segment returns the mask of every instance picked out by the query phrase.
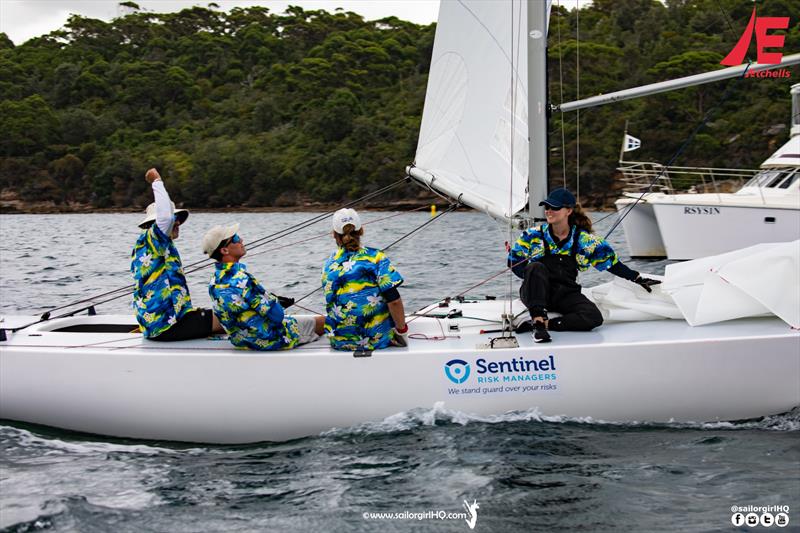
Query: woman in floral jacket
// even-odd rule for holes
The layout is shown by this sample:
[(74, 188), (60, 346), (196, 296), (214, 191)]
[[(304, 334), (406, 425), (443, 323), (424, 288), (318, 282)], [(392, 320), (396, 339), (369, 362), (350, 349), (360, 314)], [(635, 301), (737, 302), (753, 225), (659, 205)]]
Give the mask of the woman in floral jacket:
[(325, 330), (333, 348), (340, 350), (373, 350), (385, 348), (391, 345), (406, 346), (404, 334), (408, 331), (402, 300), (397, 289), (404, 280), (381, 250), (362, 246), (359, 239), (364, 235), (359, 215), (352, 209), (342, 209), (335, 213), (333, 219), (333, 232), (338, 248), (324, 264), (322, 279), (327, 311)]

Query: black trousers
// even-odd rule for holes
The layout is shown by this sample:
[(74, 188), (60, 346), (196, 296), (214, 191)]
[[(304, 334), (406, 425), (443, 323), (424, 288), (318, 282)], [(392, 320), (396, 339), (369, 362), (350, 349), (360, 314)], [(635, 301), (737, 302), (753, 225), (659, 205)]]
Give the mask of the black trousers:
[(148, 339), (154, 341), (171, 342), (201, 338), (205, 338), (212, 335), (213, 325), (213, 312), (209, 309), (198, 308), (188, 312), (178, 321), (172, 326), (158, 336)]
[(532, 262), (526, 267), (525, 274), (520, 291), (520, 298), (533, 316), (541, 316), (544, 309), (558, 312), (564, 316), (549, 320), (548, 329), (555, 331), (588, 331), (602, 324), (603, 318), (597, 306), (581, 293), (580, 286), (572, 279), (566, 278), (559, 269), (554, 272), (541, 262)]

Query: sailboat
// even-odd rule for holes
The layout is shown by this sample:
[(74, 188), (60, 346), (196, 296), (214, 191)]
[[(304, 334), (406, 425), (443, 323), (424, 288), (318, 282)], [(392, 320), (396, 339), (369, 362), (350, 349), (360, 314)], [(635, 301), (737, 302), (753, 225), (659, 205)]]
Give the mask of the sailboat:
[[(281, 441), (386, 418), (419, 407), (483, 418), (518, 412), (527, 417), (561, 416), (608, 422), (712, 421), (746, 419), (785, 412), (800, 404), (800, 319), (786, 297), (785, 283), (799, 288), (797, 242), (758, 251), (772, 269), (770, 277), (783, 276), (782, 290), (755, 291), (747, 273), (761, 267), (730, 257), (709, 258), (701, 265), (683, 264), (665, 276), (665, 289), (648, 298), (622, 281), (592, 289), (609, 322), (591, 332), (561, 332), (552, 344), (535, 344), (529, 334), (516, 334), (513, 327), (527, 316), (519, 299), (455, 298), (433, 303), (408, 317), (410, 338), (407, 347), (354, 353), (332, 351), (325, 338), (285, 353), (235, 350), (225, 339), (204, 339), (165, 344), (143, 340), (132, 316), (78, 316), (46, 320), (18, 329), (32, 317), (3, 317), (4, 338), (0, 343), (0, 418), (117, 437), (215, 443)], [(412, 177), (440, 193), (513, 225), (530, 217), (547, 191), (544, 168), (546, 105), (544, 86), (547, 10), (544, 2), (461, 2), (442, 2), (415, 165), (407, 170)], [(486, 323), (502, 324), (501, 331), (486, 331)]]
[[(644, 162), (626, 162), (619, 167), (627, 184), (626, 191), (615, 203), (617, 210), (627, 215), (622, 222), (630, 255), (634, 257), (666, 257), (673, 260), (685, 260), (723, 253), (742, 247), (764, 242), (781, 242), (800, 239), (800, 83), (791, 87), (792, 104), (790, 139), (761, 164), (759, 171), (686, 167), (670, 167)], [(704, 184), (705, 193), (675, 191), (673, 181), (687, 175)], [(747, 180), (737, 192), (721, 192), (716, 181), (746, 176)]]

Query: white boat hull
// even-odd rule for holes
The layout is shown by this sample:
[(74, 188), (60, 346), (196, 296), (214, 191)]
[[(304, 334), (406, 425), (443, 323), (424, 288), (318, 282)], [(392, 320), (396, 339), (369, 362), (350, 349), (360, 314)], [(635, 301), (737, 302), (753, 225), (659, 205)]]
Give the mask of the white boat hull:
[(695, 202), (687, 204), (674, 197), (685, 195), (673, 195), (673, 199), (666, 195), (658, 201), (648, 200), (653, 209), (668, 258), (672, 260), (688, 260), (720, 254), (756, 244), (790, 241), (800, 238), (800, 206), (793, 209), (762, 206), (748, 206), (726, 205), (711, 202), (705, 203)]
[(615, 203), (618, 212), (623, 213), (630, 208), (630, 212), (623, 219), (621, 224), (626, 237), (627, 246), (631, 257), (666, 257), (666, 251), (652, 206), (644, 200), (637, 203), (634, 208), (629, 207), (637, 201), (633, 198), (619, 198)]
[[(528, 334), (519, 335), (519, 349), (478, 349), (496, 334), (480, 334), (480, 328), (493, 327), (473, 318), (497, 317), (505, 302), (482, 301), (457, 304), (465, 317), (448, 319), (422, 318), (412, 320), (409, 347), (385, 349), (365, 358), (331, 350), (324, 339), (289, 352), (252, 352), (232, 349), (226, 340), (200, 340), (166, 344), (143, 340), (140, 335), (113, 333), (61, 333), (30, 328), (16, 333), (0, 344), (0, 418), (118, 437), (194, 442), (237, 443), (284, 440), (317, 434), (329, 429), (379, 421), (410, 409), (435, 407), (481, 416), (533, 410), (543, 416), (588, 417), (597, 421), (710, 421), (744, 419), (785, 412), (800, 404), (800, 334), (776, 318), (748, 319), (695, 328), (674, 320), (605, 325), (591, 333), (554, 333), (555, 343), (535, 345)], [(455, 359), (469, 363), (469, 376), (461, 384), (448, 377), (444, 367)], [(129, 316), (68, 318), (66, 323), (126, 322)], [(534, 361), (537, 368), (514, 371), (512, 361)], [(437, 341), (418, 339), (419, 335), (441, 336), (443, 331), (460, 336)], [(501, 372), (492, 373), (491, 363), (505, 362)], [(51, 330), (60, 324), (45, 323)]]

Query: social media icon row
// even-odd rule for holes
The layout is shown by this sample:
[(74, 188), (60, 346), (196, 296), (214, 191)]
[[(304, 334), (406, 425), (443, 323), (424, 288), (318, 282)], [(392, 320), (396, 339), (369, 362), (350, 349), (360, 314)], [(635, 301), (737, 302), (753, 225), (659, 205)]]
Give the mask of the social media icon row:
[(731, 521), (734, 526), (738, 526), (747, 525), (752, 527), (760, 525), (764, 527), (770, 527), (774, 525), (780, 527), (786, 527), (789, 522), (789, 517), (787, 513), (778, 513), (774, 516), (772, 513), (764, 512), (760, 516), (756, 513), (734, 513), (731, 518)]

